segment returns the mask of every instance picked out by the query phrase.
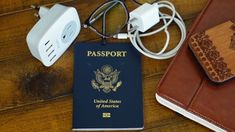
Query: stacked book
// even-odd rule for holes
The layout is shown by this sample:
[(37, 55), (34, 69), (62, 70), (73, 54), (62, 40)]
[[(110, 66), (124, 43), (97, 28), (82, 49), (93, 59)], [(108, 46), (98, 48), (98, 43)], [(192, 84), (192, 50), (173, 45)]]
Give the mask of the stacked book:
[[(235, 131), (235, 80), (233, 79), (224, 82), (216, 83), (210, 79), (205, 71), (196, 58), (191, 50), (188, 45), (190, 41), (191, 36), (197, 33), (201, 33), (216, 26), (228, 21), (235, 22), (235, 15), (234, 11), (235, 7), (235, 0), (227, 0), (223, 1), (219, 0), (209, 0), (208, 4), (202, 13), (198, 17), (194, 23), (188, 35), (188, 38), (181, 49), (178, 54), (174, 59), (158, 86), (156, 94), (156, 97), (159, 102), (169, 108), (209, 128), (216, 131)], [(217, 31), (221, 33), (221, 30)], [(221, 43), (225, 45), (227, 43)], [(222, 65), (226, 66), (227, 64)], [(235, 50), (232, 54), (234, 54)]]

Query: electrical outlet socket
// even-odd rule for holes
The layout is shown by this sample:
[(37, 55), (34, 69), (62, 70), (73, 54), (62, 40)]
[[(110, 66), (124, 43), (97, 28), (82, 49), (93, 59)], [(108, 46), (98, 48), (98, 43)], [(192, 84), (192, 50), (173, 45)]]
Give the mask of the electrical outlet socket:
[(41, 61), (44, 65), (48, 67), (54, 64), (63, 54), (73, 42), (75, 40), (79, 33), (81, 28), (80, 20), (77, 12), (75, 8), (71, 7), (64, 6), (60, 4), (56, 4), (51, 8), (49, 9), (45, 7), (40, 7), (39, 12), (40, 19), (34, 26), (28, 34), (26, 38), (27, 43), (30, 50), (30, 51), (34, 57)]

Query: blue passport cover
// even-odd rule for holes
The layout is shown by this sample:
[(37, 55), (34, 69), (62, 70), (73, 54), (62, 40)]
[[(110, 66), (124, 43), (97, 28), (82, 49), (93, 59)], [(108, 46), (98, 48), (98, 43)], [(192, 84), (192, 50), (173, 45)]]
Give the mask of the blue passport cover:
[(119, 43), (103, 45), (99, 43), (80, 43), (75, 46), (75, 57), (73, 99), (73, 130), (137, 130), (143, 128), (143, 110), (142, 87), (141, 69), (140, 54), (128, 43)]

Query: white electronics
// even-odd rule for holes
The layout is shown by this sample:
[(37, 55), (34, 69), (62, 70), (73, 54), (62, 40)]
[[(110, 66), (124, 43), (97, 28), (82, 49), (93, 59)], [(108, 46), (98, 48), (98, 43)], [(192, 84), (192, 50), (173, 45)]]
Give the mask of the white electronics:
[(45, 7), (40, 7), (39, 9), (39, 13), (40, 19), (34, 26), (28, 34), (26, 40), (31, 53), (36, 58), (41, 61), (44, 65), (48, 67), (55, 63), (68, 48), (76, 38), (78, 35), (80, 31), (81, 27), (80, 20), (77, 12), (75, 8), (71, 7), (67, 7), (59, 4), (55, 4), (52, 8), (49, 9)]
[[(141, 53), (146, 56), (155, 59), (168, 59), (176, 55), (177, 51), (179, 50), (183, 43), (186, 37), (186, 28), (183, 20), (179, 14), (175, 9), (174, 5), (171, 3), (167, 1), (160, 1), (153, 4), (150, 4), (146, 3), (142, 5), (130, 13), (130, 19), (127, 26), (127, 33), (121, 33), (113, 37), (116, 38), (121, 39), (125, 39), (129, 38), (134, 47)], [(162, 50), (157, 53), (151, 51), (146, 48), (143, 44), (140, 37), (144, 37), (152, 35), (160, 32), (163, 31), (166, 33), (166, 42)], [(175, 48), (169, 51), (166, 51), (169, 45), (170, 39), (170, 34), (168, 30), (168, 26), (173, 23), (172, 22), (176, 23), (180, 29), (181, 33), (181, 39)], [(155, 30), (150, 32), (145, 32), (149, 29), (155, 25), (160, 22), (161, 19), (164, 23), (164, 26), (161, 27)], [(172, 11), (172, 15), (170, 15), (163, 13), (158, 9), (165, 8), (166, 8)]]
[(131, 12), (130, 13), (130, 22), (133, 28), (134, 27), (138, 28), (139, 31), (144, 32), (145, 32), (152, 27), (157, 23), (160, 21), (159, 15), (159, 11), (158, 7), (153, 6), (150, 4), (146, 3), (144, 4), (138, 8)]

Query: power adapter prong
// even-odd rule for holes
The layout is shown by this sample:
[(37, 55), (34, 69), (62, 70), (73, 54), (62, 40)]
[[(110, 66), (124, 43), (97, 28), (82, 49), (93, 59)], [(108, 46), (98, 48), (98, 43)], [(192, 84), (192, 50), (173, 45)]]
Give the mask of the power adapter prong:
[[(40, 7), (38, 5), (34, 4), (29, 6), (32, 7), (30, 8), (37, 10), (39, 12)], [(38, 18), (40, 18), (40, 15), (38, 13), (34, 13), (34, 16)]]
[(34, 4), (29, 6), (33, 9), (39, 10), (40, 7), (38, 5)]
[(38, 13), (34, 13), (34, 16), (38, 18), (40, 18)]

